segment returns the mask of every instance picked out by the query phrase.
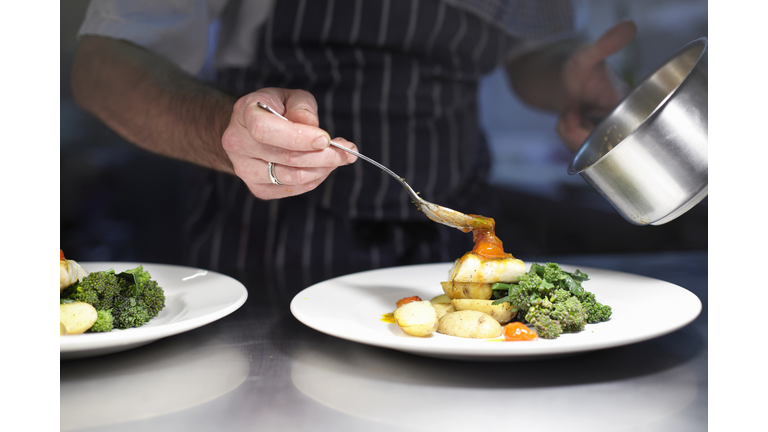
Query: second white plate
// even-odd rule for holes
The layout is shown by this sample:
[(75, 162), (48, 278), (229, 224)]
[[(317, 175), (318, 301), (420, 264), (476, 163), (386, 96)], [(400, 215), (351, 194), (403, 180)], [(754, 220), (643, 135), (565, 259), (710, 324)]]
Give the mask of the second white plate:
[[(447, 278), (452, 263), (440, 263), (373, 270), (334, 278), (306, 288), (294, 297), (291, 303), (291, 312), (302, 323), (320, 332), (351, 341), (432, 357), (466, 360), (499, 360), (532, 358), (542, 356), (564, 355), (625, 345), (655, 338), (684, 327), (698, 317), (702, 307), (700, 300), (692, 292), (671, 283), (647, 277), (612, 271), (581, 267), (577, 268), (588, 274), (590, 279), (583, 287), (596, 295), (598, 301), (611, 306), (613, 311), (611, 319), (607, 322), (587, 325), (583, 332), (562, 335), (556, 339), (527, 342), (503, 342), (458, 338), (437, 333), (425, 339), (406, 335), (396, 324), (383, 322), (382, 316), (395, 308), (395, 303), (401, 298), (417, 295), (426, 300), (443, 293), (439, 283)], [(567, 271), (576, 270), (575, 266), (561, 265)]]
[(153, 319), (142, 327), (123, 330), (115, 330), (105, 333), (88, 333), (60, 337), (60, 360), (88, 357), (118, 352), (138, 347), (165, 337), (171, 336), (197, 328), (222, 318), (237, 310), (246, 301), (248, 293), (242, 283), (228, 276), (210, 271), (188, 267), (158, 264), (119, 262), (84, 262), (79, 264), (89, 272), (113, 269), (117, 272), (142, 266), (164, 290), (166, 297), (166, 307)]

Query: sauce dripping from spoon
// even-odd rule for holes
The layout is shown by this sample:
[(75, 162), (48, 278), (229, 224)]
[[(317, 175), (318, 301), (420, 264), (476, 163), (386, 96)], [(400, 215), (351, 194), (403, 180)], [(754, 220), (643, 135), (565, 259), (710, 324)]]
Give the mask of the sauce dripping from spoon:
[(465, 232), (472, 232), (475, 245), (473, 249), (474, 253), (485, 258), (504, 258), (508, 256), (504, 251), (502, 242), (495, 234), (495, 223), (494, 219), (477, 215), (470, 215), (473, 219), (471, 227), (463, 230)]

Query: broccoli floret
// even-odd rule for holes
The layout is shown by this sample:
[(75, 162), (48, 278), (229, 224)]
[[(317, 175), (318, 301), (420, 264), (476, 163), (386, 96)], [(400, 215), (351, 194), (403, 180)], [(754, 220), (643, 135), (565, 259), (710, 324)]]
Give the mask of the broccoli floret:
[(124, 271), (117, 275), (120, 278), (126, 283), (126, 288), (122, 295), (128, 297), (137, 297), (141, 291), (141, 286), (150, 280), (150, 274), (143, 269), (143, 265), (136, 268)]
[(119, 329), (125, 329), (139, 327), (148, 322), (152, 317), (149, 309), (143, 300), (132, 297), (121, 297), (116, 300), (112, 311), (113, 323), (113, 327)]
[(547, 339), (556, 339), (563, 331), (562, 325), (557, 321), (553, 319), (551, 315), (552, 309), (552, 303), (545, 299), (539, 299), (529, 309), (525, 316), (525, 320), (533, 326), (540, 337)]
[(547, 263), (544, 267), (542, 277), (545, 280), (553, 284), (557, 284), (568, 275), (562, 270), (558, 264), (554, 263)]
[(555, 287), (552, 283), (544, 279), (533, 270), (532, 270), (520, 277), (518, 284), (523, 290), (530, 294), (535, 294), (541, 297), (547, 296), (551, 294)]
[(112, 270), (107, 271), (93, 272), (84, 277), (83, 280), (76, 284), (73, 290), (67, 296), (67, 298), (88, 303), (98, 310), (105, 310), (111, 308), (115, 300), (126, 287), (125, 282), (116, 276)]
[(596, 301), (595, 295), (593, 293), (585, 292), (580, 299), (585, 312), (587, 316), (587, 323), (592, 324), (607, 321), (610, 317), (612, 313), (612, 310), (610, 306), (602, 304)]
[(122, 297), (132, 297), (140, 301), (148, 310), (150, 318), (154, 318), (165, 306), (165, 297), (163, 289), (158, 285), (156, 281), (152, 280), (149, 273), (144, 270), (142, 266), (133, 269), (127, 270), (117, 275), (125, 281), (126, 287), (122, 293)]
[(587, 316), (583, 309), (580, 301), (575, 297), (569, 297), (567, 300), (553, 304), (553, 307), (550, 315), (555, 320), (559, 322), (562, 327), (564, 332), (577, 332), (583, 330), (586, 323)]
[(612, 309), (610, 306), (601, 304), (597, 302), (590, 305), (585, 306), (585, 311), (587, 315), (587, 323), (592, 324), (602, 322), (609, 320), (612, 313)]
[(570, 291), (560, 288), (559, 288), (554, 291), (550, 297), (550, 301), (553, 303), (558, 303), (563, 302), (567, 300), (572, 297)]
[(165, 297), (163, 289), (158, 284), (156, 281), (147, 279), (147, 280), (139, 285), (139, 292), (136, 298), (142, 302), (148, 310), (150, 318), (155, 318), (165, 306)]
[(110, 309), (105, 309), (101, 310), (97, 310), (97, 320), (89, 330), (89, 331), (94, 332), (110, 332), (113, 328), (113, 317)]
[(149, 273), (141, 266), (116, 274), (113, 270), (93, 272), (62, 293), (60, 301), (81, 301), (91, 304), (97, 311), (97, 320), (90, 330), (94, 332), (108, 332), (114, 328), (123, 329), (141, 326), (158, 315), (165, 306), (165, 297), (163, 289), (151, 278)]
[(505, 303), (510, 303), (511, 307), (517, 311), (518, 316), (523, 316), (530, 306), (530, 301), (531, 295), (518, 285), (510, 283), (507, 296), (498, 299), (493, 302), (494, 305)]
[(586, 324), (606, 321), (611, 316), (611, 307), (595, 302), (595, 296), (581, 286), (582, 282), (589, 280), (588, 275), (580, 271), (566, 272), (557, 263), (548, 263), (544, 265), (533, 263), (528, 272), (521, 276), (517, 284), (508, 284), (508, 291), (505, 297), (498, 298), (503, 288), (501, 284), (495, 288), (496, 299), (493, 304), (509, 303), (518, 310), (517, 318), (534, 326), (541, 337), (550, 339), (558, 337), (562, 332), (577, 332), (583, 330)]

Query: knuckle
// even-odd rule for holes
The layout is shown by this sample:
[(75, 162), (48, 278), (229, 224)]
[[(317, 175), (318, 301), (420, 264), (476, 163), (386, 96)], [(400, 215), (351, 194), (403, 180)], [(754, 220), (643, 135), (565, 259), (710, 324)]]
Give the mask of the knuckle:
[(287, 169), (283, 170), (284, 174), (281, 174), (286, 178), (279, 178), (282, 182), (293, 185), (302, 185), (306, 181), (305, 174), (302, 169), (289, 167)]
[(251, 184), (256, 183), (253, 168), (249, 164), (238, 162), (233, 164), (233, 170), (236, 176), (243, 180), (247, 184)]
[(304, 156), (303, 152), (295, 151), (284, 149), (282, 149), (281, 156), (285, 164), (290, 166), (297, 167), (303, 165)]
[(223, 147), (225, 151), (230, 152), (234, 151), (238, 146), (239, 137), (237, 133), (230, 127), (225, 130), (222, 136), (221, 142)]
[(268, 143), (269, 139), (270, 131), (269, 122), (265, 121), (262, 116), (254, 115), (251, 112), (250, 117), (250, 126), (248, 130), (251, 136), (257, 141), (263, 143)]

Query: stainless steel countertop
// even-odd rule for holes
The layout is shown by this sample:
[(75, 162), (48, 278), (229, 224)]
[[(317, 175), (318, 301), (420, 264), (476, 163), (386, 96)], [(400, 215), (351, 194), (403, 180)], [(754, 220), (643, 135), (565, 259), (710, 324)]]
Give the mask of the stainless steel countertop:
[(638, 274), (674, 283), (694, 292), (702, 301), (702, 313), (692, 324), (665, 336), (632, 345), (546, 360), (502, 362), (465, 362), (429, 358), (345, 341), (318, 332), (298, 323), (287, 308), (291, 297), (263, 287), (263, 281), (241, 280), (249, 290), (249, 299), (238, 311), (210, 325), (121, 353), (60, 363), (61, 430), (138, 431), (454, 431), (473, 431), (489, 428), (608, 431), (701, 431), (707, 429), (708, 374), (707, 251), (651, 254), (545, 257), (536, 261), (550, 261)]

